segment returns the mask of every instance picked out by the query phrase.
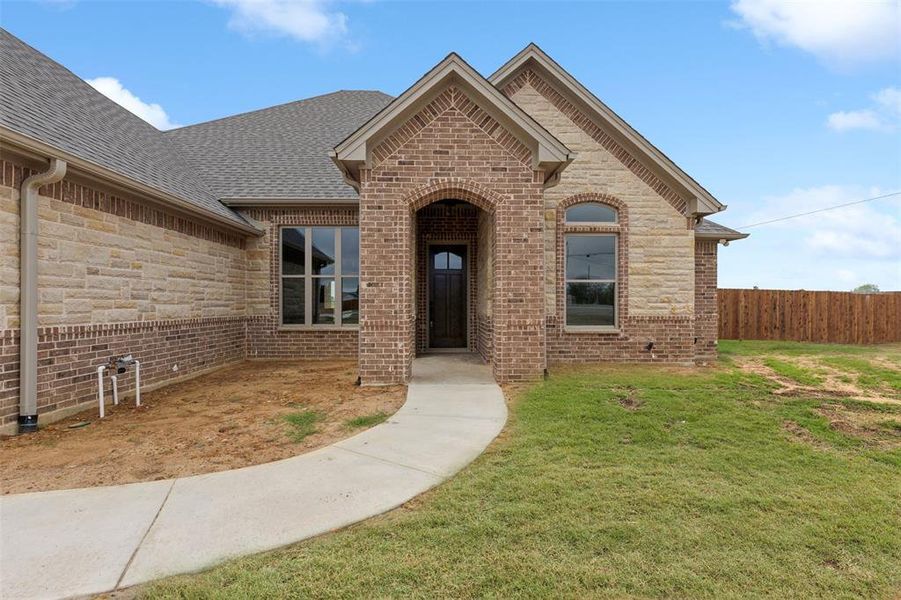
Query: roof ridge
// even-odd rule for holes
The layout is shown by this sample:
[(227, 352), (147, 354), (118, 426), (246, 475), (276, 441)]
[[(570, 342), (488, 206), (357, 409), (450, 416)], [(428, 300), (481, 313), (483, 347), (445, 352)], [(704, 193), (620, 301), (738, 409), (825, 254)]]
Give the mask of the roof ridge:
[(217, 118), (163, 131), (162, 133), (166, 134), (183, 131), (192, 128), (211, 124), (231, 119), (250, 115), (288, 106), (349, 92), (362, 92), (376, 94), (380, 94), (388, 98), (394, 98), (390, 95), (380, 90), (363, 90), (341, 89), (304, 98), (281, 103), (265, 107), (237, 113)]

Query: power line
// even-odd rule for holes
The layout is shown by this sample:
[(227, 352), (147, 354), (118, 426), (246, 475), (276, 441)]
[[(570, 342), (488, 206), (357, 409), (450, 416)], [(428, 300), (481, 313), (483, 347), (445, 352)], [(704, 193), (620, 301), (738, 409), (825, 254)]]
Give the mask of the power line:
[(739, 227), (739, 230), (750, 228), (782, 221), (799, 217), (806, 216), (818, 213), (845, 207), (864, 203), (894, 196), (901, 195), (901, 191), (896, 191), (887, 194), (870, 198), (859, 200), (806, 212), (782, 217)]

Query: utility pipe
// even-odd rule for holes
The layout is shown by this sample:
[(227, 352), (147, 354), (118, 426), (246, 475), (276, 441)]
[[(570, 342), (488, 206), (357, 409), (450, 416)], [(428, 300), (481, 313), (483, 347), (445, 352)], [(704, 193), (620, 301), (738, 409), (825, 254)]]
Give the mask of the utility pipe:
[(136, 393), (135, 406), (141, 406), (141, 392), (140, 369), (140, 362), (137, 360), (134, 361), (135, 367), (135, 377)]
[(51, 157), (49, 167), (46, 171), (28, 177), (22, 184), (20, 190), (20, 372), (18, 430), (19, 434), (37, 431), (37, 352), (38, 320), (37, 316), (38, 298), (37, 278), (38, 274), (37, 239), (39, 230), (38, 207), (38, 191), (41, 186), (58, 182), (64, 177), (67, 169), (67, 162)]
[(115, 406), (119, 404), (118, 397), (117, 379), (118, 379), (116, 375), (111, 375), (113, 401)]
[(99, 417), (102, 419), (105, 415), (104, 391), (103, 378), (103, 373), (107, 367), (104, 366), (100, 366), (97, 368), (98, 384), (98, 393), (99, 413)]

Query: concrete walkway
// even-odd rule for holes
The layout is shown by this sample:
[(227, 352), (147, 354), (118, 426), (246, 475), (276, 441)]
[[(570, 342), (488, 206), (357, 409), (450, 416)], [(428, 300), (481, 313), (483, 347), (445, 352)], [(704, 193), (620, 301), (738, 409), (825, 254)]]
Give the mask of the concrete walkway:
[(293, 458), (247, 468), (164, 481), (4, 496), (0, 498), (0, 598), (59, 598), (99, 593), (170, 575), (196, 571), (234, 557), (279, 547), (352, 524), (396, 507), (446, 479), (477, 457), (501, 430), (506, 420), (506, 403), (487, 366), (469, 354), (444, 354), (417, 359), (405, 404), (389, 421), (336, 444)]

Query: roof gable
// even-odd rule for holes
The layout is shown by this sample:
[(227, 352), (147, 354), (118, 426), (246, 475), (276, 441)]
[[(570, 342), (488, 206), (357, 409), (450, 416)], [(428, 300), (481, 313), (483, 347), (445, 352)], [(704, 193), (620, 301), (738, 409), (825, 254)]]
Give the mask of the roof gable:
[(358, 188), (360, 168), (371, 168), (373, 161), (373, 151), (388, 136), (412, 117), (451, 84), (481, 103), (483, 109), (487, 112), (532, 152), (533, 169), (543, 169), (546, 174), (546, 184), (551, 185), (556, 182), (560, 172), (572, 159), (570, 150), (483, 77), (455, 53), (451, 53), (412, 86), (348, 137), (336, 146), (331, 156), (345, 175), (347, 182)]
[(687, 213), (699, 215), (710, 214), (726, 209), (724, 205), (674, 163), (538, 47), (532, 42), (488, 78), (500, 90), (525, 69), (530, 69), (561, 87), (578, 107), (604, 127), (615, 140), (669, 186), (688, 199)]

